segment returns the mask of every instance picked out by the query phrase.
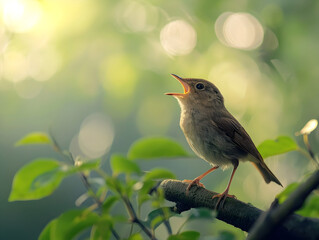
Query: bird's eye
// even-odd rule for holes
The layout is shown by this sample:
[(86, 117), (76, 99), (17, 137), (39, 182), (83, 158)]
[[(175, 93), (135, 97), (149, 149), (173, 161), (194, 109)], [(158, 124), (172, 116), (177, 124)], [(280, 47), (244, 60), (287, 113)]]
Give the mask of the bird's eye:
[(197, 83), (195, 87), (200, 90), (204, 89), (204, 84), (200, 83)]

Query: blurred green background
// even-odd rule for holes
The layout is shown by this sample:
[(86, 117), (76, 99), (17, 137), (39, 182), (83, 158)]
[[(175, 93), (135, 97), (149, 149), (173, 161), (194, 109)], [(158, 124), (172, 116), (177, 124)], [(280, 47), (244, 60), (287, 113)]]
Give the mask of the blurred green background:
[[(26, 163), (37, 157), (59, 157), (48, 147), (14, 147), (15, 142), (28, 133), (34, 131), (50, 131), (62, 147), (71, 151), (74, 155), (89, 158), (103, 157), (105, 170), (109, 168), (107, 157), (109, 152), (125, 152), (133, 141), (143, 136), (168, 136), (177, 140), (191, 152), (178, 125), (180, 110), (176, 100), (163, 94), (167, 92), (182, 91), (180, 84), (170, 76), (170, 72), (183, 77), (203, 78), (214, 82), (223, 93), (227, 107), (245, 127), (257, 145), (266, 139), (273, 139), (280, 135), (292, 136), (310, 119), (319, 117), (318, 103), (319, 99), (319, 46), (319, 2), (290, 0), (270, 1), (229, 0), (205, 1), (182, 0), (177, 1), (45, 0), (1, 0), (0, 37), (0, 188), (0, 239), (36, 239), (44, 226), (53, 218), (70, 208), (75, 208), (74, 202), (85, 190), (78, 177), (68, 178), (53, 195), (38, 201), (7, 203), (14, 173)], [(266, 185), (257, 171), (248, 163), (240, 164), (229, 193), (264, 210), (282, 189), (274, 184)], [(303, 175), (313, 169), (313, 165), (298, 153), (291, 153), (283, 156), (267, 159), (266, 163), (285, 186), (291, 182), (300, 180)], [(169, 168), (181, 179), (193, 179), (209, 168), (207, 163), (194, 157), (193, 159), (159, 160), (142, 163), (143, 170), (156, 166)], [(229, 179), (230, 170), (222, 171), (218, 170), (202, 181), (208, 189), (223, 191)], [(226, 229), (234, 229), (225, 224), (199, 224), (195, 222), (190, 228), (210, 234)], [(319, 134), (317, 130), (309, 136), (314, 148), (318, 152)], [(243, 238), (244, 234), (238, 231), (238, 239)], [(301, 139), (295, 138), (302, 144)]]

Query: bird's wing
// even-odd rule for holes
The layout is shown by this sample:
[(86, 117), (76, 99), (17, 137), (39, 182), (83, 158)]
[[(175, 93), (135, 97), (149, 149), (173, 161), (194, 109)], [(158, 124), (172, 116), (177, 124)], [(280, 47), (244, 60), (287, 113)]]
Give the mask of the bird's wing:
[(232, 118), (222, 117), (223, 118), (214, 119), (215, 124), (228, 136), (232, 139), (232, 141), (236, 144), (242, 149), (253, 156), (258, 160), (262, 162), (263, 162), (263, 158), (262, 157), (258, 151), (252, 140), (248, 134), (245, 130), (236, 119)]

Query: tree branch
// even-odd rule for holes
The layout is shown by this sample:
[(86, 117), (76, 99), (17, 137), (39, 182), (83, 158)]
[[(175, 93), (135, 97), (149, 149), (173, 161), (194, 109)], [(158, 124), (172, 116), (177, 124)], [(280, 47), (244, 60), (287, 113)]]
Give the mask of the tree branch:
[[(268, 239), (272, 231), (275, 230), (280, 223), (284, 222), (287, 217), (302, 206), (305, 200), (311, 192), (319, 186), (319, 169), (305, 182), (298, 187), (287, 199), (284, 203), (279, 205), (277, 200), (270, 209), (261, 216), (256, 223), (248, 236), (247, 240), (259, 240)], [(313, 234), (312, 232), (309, 233)], [(319, 237), (316, 238), (319, 239)]]
[[(160, 186), (164, 191), (165, 197), (167, 200), (177, 203), (173, 210), (179, 213), (189, 210), (191, 208), (196, 208), (205, 207), (214, 210), (218, 199), (211, 199), (217, 193), (209, 191), (201, 187), (193, 186), (190, 190), (188, 195), (185, 194), (188, 184), (180, 181), (167, 179), (169, 180), (163, 180)], [(244, 231), (248, 232), (263, 212), (263, 211), (251, 205), (232, 198), (227, 198), (223, 208), (218, 210), (217, 219), (218, 219), (239, 228)], [(285, 222), (274, 231), (271, 240), (281, 239), (319, 239), (319, 219), (309, 218), (303, 217), (296, 214), (292, 214), (287, 218)]]

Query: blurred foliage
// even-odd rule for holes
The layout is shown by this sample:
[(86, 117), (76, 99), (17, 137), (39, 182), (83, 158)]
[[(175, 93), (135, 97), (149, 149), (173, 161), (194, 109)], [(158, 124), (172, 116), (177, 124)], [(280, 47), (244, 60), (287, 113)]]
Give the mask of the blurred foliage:
[[(296, 213), (301, 215), (307, 217), (319, 218), (319, 194), (317, 189), (315, 193), (308, 197), (308, 198), (302, 208), (297, 211), (296, 212)], [(299, 187), (301, 183), (294, 182), (294, 183), (289, 184), (277, 197), (279, 201), (279, 203), (284, 203), (284, 202), (289, 196), (295, 190)]]
[(50, 138), (44, 133), (37, 132), (35, 133), (31, 133), (23, 138), (24, 139), (19, 140), (16, 144), (16, 146), (27, 144), (46, 144), (50, 143)]
[(179, 234), (173, 235), (172, 235), (167, 239), (170, 240), (198, 240), (200, 236), (201, 235), (197, 232), (193, 231), (186, 231), (184, 232)]
[[(175, 101), (162, 94), (181, 87), (168, 74), (175, 73), (183, 77), (196, 77), (208, 79), (217, 85), (225, 97), (227, 107), (244, 126), (256, 144), (280, 135), (290, 136), (310, 118), (319, 118), (317, 103), (319, 99), (318, 42), (319, 1), (239, 1), (229, 0), (209, 1), (101, 0), (0, 0), (0, 131), (0, 168), (4, 170), (0, 176), (2, 196), (0, 200), (1, 211), (0, 222), (2, 228), (0, 239), (34, 239), (38, 231), (54, 216), (74, 206), (74, 199), (84, 191), (73, 174), (68, 176), (53, 195), (38, 202), (7, 202), (11, 187), (10, 183), (18, 169), (31, 160), (37, 158), (56, 159), (57, 155), (45, 147), (37, 151), (31, 146), (27, 151), (13, 146), (16, 140), (27, 133), (38, 130), (53, 133), (62, 149), (66, 149), (82, 159), (95, 159), (128, 149), (133, 141), (143, 136), (163, 135), (176, 139), (185, 147), (186, 142), (178, 126), (179, 108)], [(281, 189), (263, 183), (259, 175), (239, 169), (236, 177), (244, 188), (234, 186), (233, 191), (246, 201), (253, 202), (265, 209)], [(300, 151), (281, 156), (267, 159), (267, 163), (285, 186), (298, 181), (313, 169), (313, 165), (300, 157)], [(170, 168), (179, 179), (192, 178), (207, 166), (190, 157), (173, 161), (160, 161), (155, 158), (150, 161), (138, 162), (140, 169)], [(222, 183), (226, 176), (219, 176), (217, 172), (211, 179), (208, 175), (205, 185), (211, 189), (224, 187)], [(319, 130), (309, 136), (309, 143), (319, 143)], [(108, 163), (101, 167), (108, 173), (113, 171)], [(228, 228), (225, 224), (209, 231), (222, 230)], [(230, 31), (234, 23), (243, 23), (247, 23)], [(220, 34), (224, 26), (227, 30), (232, 36)], [(311, 144), (315, 153), (319, 151), (319, 144)], [(32, 137), (24, 141), (43, 141)], [(303, 145), (301, 138), (296, 138), (299, 146)], [(257, 34), (247, 34), (252, 28)], [(120, 155), (130, 161), (129, 155)], [(215, 182), (214, 176), (220, 180)]]
[(132, 160), (139, 159), (144, 159), (164, 157), (184, 157), (188, 156), (188, 153), (178, 144), (172, 140), (171, 139), (161, 138), (147, 138), (135, 142), (131, 147), (129, 150), (128, 154), (128, 158)]
[[(110, 239), (112, 235), (116, 239), (123, 239), (125, 234), (130, 239), (156, 238), (156, 229), (163, 224), (167, 231), (167, 240), (178, 240), (199, 239), (200, 231), (182, 231), (183, 227), (191, 221), (201, 219), (212, 221), (216, 217), (216, 213), (207, 209), (195, 209), (189, 212), (183, 224), (176, 231), (171, 225), (169, 219), (173, 217), (181, 217), (181, 215), (174, 213), (164, 200), (164, 195), (160, 188), (153, 192), (160, 179), (175, 178), (175, 174), (165, 168), (155, 168), (145, 172), (140, 169), (138, 162), (132, 160), (141, 158), (145, 159), (181, 157), (188, 156), (187, 152), (174, 140), (158, 137), (141, 139), (133, 143), (128, 153), (129, 159), (120, 154), (114, 154), (110, 156), (110, 163), (113, 174), (109, 175), (101, 169), (101, 160), (89, 160), (85, 161), (79, 158), (75, 159), (67, 151), (63, 151), (45, 133), (32, 133), (18, 141), (19, 145), (48, 144), (69, 161), (67, 163), (52, 159), (37, 159), (22, 167), (15, 175), (9, 201), (33, 200), (40, 199), (52, 194), (64, 179), (72, 174), (79, 174), (87, 190), (86, 194), (84, 200), (76, 200), (81, 204), (89, 198), (94, 200), (94, 204), (84, 208), (66, 211), (46, 225), (38, 240), (68, 240), (78, 238), (85, 230), (90, 229), (89, 239)], [(264, 141), (261, 145), (264, 153), (268, 153), (269, 156), (280, 154), (298, 149), (298, 145), (291, 139), (287, 137), (279, 137), (277, 141), (269, 140)], [(318, 217), (319, 208), (318, 199), (319, 195), (313, 194), (298, 212), (302, 216)], [(290, 185), (277, 196), (281, 204), (300, 184), (296, 183)], [(119, 215), (112, 210), (114, 206), (121, 203), (127, 209), (127, 216)], [(140, 211), (147, 202), (151, 203), (152, 208), (144, 221), (140, 215)], [(235, 239), (233, 233), (224, 231), (214, 238), (221, 239)], [(117, 230), (122, 225), (132, 224), (130, 232), (126, 233)], [(140, 230), (133, 230), (133, 224), (139, 225)], [(92, 177), (94, 173), (98, 174), (97, 178)]]

